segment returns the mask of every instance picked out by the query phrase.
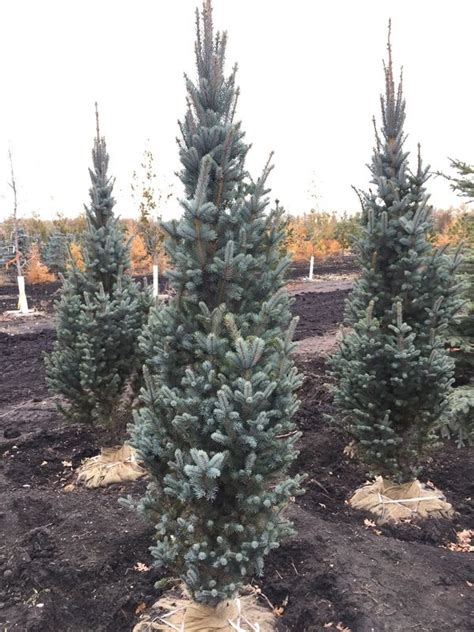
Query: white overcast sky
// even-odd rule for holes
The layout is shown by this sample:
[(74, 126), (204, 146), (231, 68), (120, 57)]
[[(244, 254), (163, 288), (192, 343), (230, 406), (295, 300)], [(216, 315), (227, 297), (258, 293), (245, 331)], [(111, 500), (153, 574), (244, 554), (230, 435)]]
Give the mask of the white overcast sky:
[[(318, 193), (320, 210), (356, 210), (359, 205), (350, 185), (365, 186), (369, 177), (366, 167), (373, 146), (372, 115), (379, 115), (379, 94), (383, 88), (382, 60), (385, 55), (387, 19), (392, 18), (394, 58), (397, 69), (403, 64), (407, 115), (408, 148), (414, 150), (420, 141), (424, 158), (435, 169), (447, 169), (449, 155), (474, 162), (473, 65), (472, 31), (474, 20), (474, 0), (465, 0), (214, 0), (215, 26), (229, 33), (228, 64), (238, 61), (241, 92), (239, 115), (252, 146), (248, 164), (256, 176), (273, 149), (275, 166), (271, 179), (272, 192), (293, 215), (311, 209), (311, 191)], [(135, 214), (130, 192), (131, 174), (139, 163), (148, 137), (161, 181), (175, 182), (175, 193), (182, 194), (174, 172), (177, 167), (177, 120), (185, 111), (184, 72), (194, 76), (194, 9), (199, 0), (1, 0), (0, 5), (0, 219), (11, 213), (7, 153), (12, 146), (22, 215), (36, 211), (50, 219), (59, 211), (71, 216), (80, 212), (87, 197), (90, 153), (94, 132), (94, 100), (99, 102), (102, 130), (107, 140), (116, 187), (117, 209), (123, 217)], [(441, 208), (460, 203), (444, 181), (439, 178), (431, 180), (432, 203)], [(176, 212), (172, 205), (165, 212), (166, 217)]]

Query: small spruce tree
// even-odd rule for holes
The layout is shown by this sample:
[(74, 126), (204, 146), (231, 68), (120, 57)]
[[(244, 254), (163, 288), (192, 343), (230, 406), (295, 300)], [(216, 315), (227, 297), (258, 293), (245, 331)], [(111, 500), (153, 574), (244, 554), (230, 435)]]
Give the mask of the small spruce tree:
[(262, 572), (264, 556), (291, 530), (281, 511), (298, 490), (299, 478), (286, 475), (296, 455), (294, 445), (298, 436), (291, 420), (297, 406), (294, 392), (300, 381), (290, 356), (295, 344), (290, 340), (296, 324), (291, 318), (288, 297), (284, 289), (284, 272), (288, 263), (279, 250), (284, 234), (279, 211), (267, 212), (266, 181), (270, 168), (268, 164), (259, 180), (250, 187), (244, 165), (247, 149), (240, 126), (234, 119), (238, 91), (235, 85), (235, 69), (228, 77), (224, 73), (226, 34), (213, 33), (211, 2), (205, 0), (202, 13), (202, 26), (197, 12), (197, 84), (187, 78), (188, 110), (181, 127), (180, 155), (182, 168), (179, 174), (185, 189), (182, 219), (162, 225), (167, 236), (165, 244), (172, 266), (168, 276), (175, 293), (168, 305), (154, 310), (142, 345), (147, 357), (147, 377), (140, 410), (131, 429), (132, 445), (136, 447), (153, 479), (137, 508), (151, 518), (156, 526), (156, 544), (151, 549), (157, 565), (167, 568), (172, 575), (181, 577), (194, 601), (213, 606), (235, 595), (248, 576)]
[(382, 120), (381, 133), (376, 133), (376, 143), (370, 168), (374, 190), (361, 194), (363, 232), (356, 246), (362, 273), (347, 304), (346, 322), (354, 329), (345, 335), (339, 349), (330, 363), (336, 380), (335, 401), (343, 414), (345, 426), (354, 439), (360, 457), (374, 473), (400, 483), (412, 480), (418, 475), (424, 454), (434, 445), (439, 427), (447, 410), (448, 397), (453, 379), (453, 363), (445, 349), (446, 330), (460, 304), (454, 273), (459, 263), (459, 256), (449, 257), (443, 249), (435, 249), (429, 239), (432, 217), (425, 186), (429, 169), (423, 168), (419, 154), (416, 171), (410, 171), (404, 144), (405, 103), (401, 79), (397, 89), (394, 81), (389, 29), (388, 62), (385, 68), (385, 95), (381, 97)]
[(52, 273), (58, 275), (59, 273), (64, 274), (66, 270), (66, 265), (68, 260), (69, 240), (67, 235), (56, 230), (48, 237), (48, 238), (41, 250), (41, 254), (44, 262)]
[(85, 206), (87, 223), (83, 239), (84, 270), (80, 270), (72, 260), (69, 264), (60, 299), (56, 306), (57, 326), (57, 339), (52, 353), (46, 357), (47, 379), (52, 392), (61, 396), (60, 409), (69, 419), (108, 429), (112, 427), (117, 431), (118, 408), (123, 406), (122, 396), (127, 385), (132, 385), (132, 392), (138, 389), (142, 361), (138, 348), (138, 338), (146, 319), (151, 299), (146, 292), (142, 292), (127, 272), (129, 265), (129, 247), (124, 238), (122, 227), (113, 212), (115, 201), (112, 195), (114, 181), (108, 176), (108, 157), (105, 140), (100, 134), (96, 110), (97, 128), (93, 151), (93, 169), (89, 170), (92, 184), (90, 190), (90, 206)]

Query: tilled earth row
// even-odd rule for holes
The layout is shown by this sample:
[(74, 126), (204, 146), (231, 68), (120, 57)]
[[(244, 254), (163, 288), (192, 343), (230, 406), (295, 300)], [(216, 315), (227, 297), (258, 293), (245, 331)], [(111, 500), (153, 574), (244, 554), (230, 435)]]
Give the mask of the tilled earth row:
[[(151, 526), (119, 505), (117, 499), (127, 494), (137, 497), (143, 492), (146, 481), (94, 491), (68, 486), (75, 466), (98, 449), (92, 436), (82, 428), (65, 425), (56, 412), (44, 380), (42, 353), (51, 349), (55, 334), (51, 327), (15, 334), (0, 333), (0, 354), (3, 368), (0, 398), (0, 526), (3, 537), (0, 543), (0, 621), (3, 632), (122, 632), (130, 631), (139, 614), (158, 597), (153, 585), (160, 575), (150, 567)], [(300, 368), (306, 377), (300, 395), (302, 402), (296, 421), (303, 434), (295, 470), (307, 473), (306, 492), (289, 509), (297, 534), (268, 558), (264, 577), (254, 579), (268, 598), (283, 613), (279, 620), (279, 631), (351, 630), (355, 632), (470, 631), (469, 598), (473, 580), (469, 554), (452, 548), (458, 532), (472, 525), (472, 488), (469, 477), (472, 451), (447, 444), (426, 465), (425, 477), (443, 490), (459, 512), (452, 521), (429, 521), (422, 525), (412, 523), (376, 529), (364, 521), (365, 516), (349, 509), (345, 500), (366, 477), (364, 468), (344, 454), (348, 438), (330, 422), (333, 411), (323, 356), (309, 353), (299, 357)], [(293, 310), (300, 318), (296, 339), (304, 342), (333, 335), (341, 321), (346, 289), (327, 292), (296, 292)], [(50, 294), (45, 288), (43, 300), (50, 304)]]

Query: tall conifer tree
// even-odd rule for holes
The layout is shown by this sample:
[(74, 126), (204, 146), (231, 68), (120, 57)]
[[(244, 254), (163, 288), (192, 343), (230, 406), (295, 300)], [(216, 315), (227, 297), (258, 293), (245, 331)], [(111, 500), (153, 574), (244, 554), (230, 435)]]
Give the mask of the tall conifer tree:
[(286, 474), (296, 455), (294, 445), (297, 438), (291, 418), (297, 407), (294, 391), (300, 381), (291, 359), (294, 344), (291, 339), (294, 328), (283, 278), (288, 261), (282, 257), (279, 246), (284, 236), (279, 212), (267, 212), (266, 181), (271, 168), (268, 164), (249, 195), (241, 196), (248, 179), (243, 162), (248, 150), (240, 124), (234, 120), (238, 93), (235, 83), (235, 68), (228, 77), (223, 72), (227, 35), (213, 32), (211, 1), (205, 0), (201, 18), (197, 12), (196, 58), (198, 79), (196, 83), (187, 78), (188, 110), (181, 126), (180, 155), (182, 168), (179, 174), (185, 189), (182, 219), (163, 224), (167, 237), (165, 245), (171, 261), (170, 281), (175, 293), (168, 305), (153, 311), (142, 345), (148, 360), (148, 375), (142, 397), (144, 402), (131, 430), (132, 440), (153, 479), (138, 508), (156, 523), (156, 545), (151, 549), (158, 565), (181, 577), (195, 601), (213, 606), (235, 595), (246, 578), (263, 570), (263, 558), (291, 530), (281, 511), (298, 490), (299, 480)]
[(141, 359), (138, 349), (138, 338), (147, 316), (150, 300), (146, 293), (142, 292), (127, 272), (129, 265), (129, 248), (120, 225), (113, 212), (115, 201), (112, 195), (114, 181), (108, 174), (109, 158), (104, 137), (100, 135), (98, 116), (96, 108), (96, 136), (92, 153), (93, 168), (89, 170), (91, 180), (90, 205), (85, 207), (87, 224), (83, 240), (84, 272), (71, 264), (64, 280), (61, 298), (56, 307), (57, 323), (57, 339), (52, 353), (46, 358), (47, 378), (52, 391), (61, 396), (60, 408), (65, 415), (73, 420), (89, 424), (109, 427), (115, 421), (114, 416), (126, 385), (137, 380), (141, 365)]
[(382, 122), (380, 133), (376, 132), (376, 143), (370, 167), (373, 189), (361, 195), (363, 211), (363, 233), (357, 244), (362, 273), (347, 304), (346, 321), (354, 330), (345, 335), (339, 350), (332, 360), (332, 366), (337, 382), (335, 401), (343, 413), (346, 427), (356, 443), (359, 454), (373, 472), (403, 483), (417, 477), (425, 452), (436, 442), (436, 433), (446, 412), (454, 366), (444, 347), (447, 326), (459, 306), (458, 289), (454, 276), (460, 257), (450, 258), (443, 249), (435, 249), (429, 240), (432, 218), (425, 186), (428, 178), (428, 168), (423, 168), (419, 154), (415, 171), (410, 171), (404, 143), (405, 103), (401, 81), (395, 86), (389, 33), (388, 62), (385, 68), (385, 94), (381, 98)]

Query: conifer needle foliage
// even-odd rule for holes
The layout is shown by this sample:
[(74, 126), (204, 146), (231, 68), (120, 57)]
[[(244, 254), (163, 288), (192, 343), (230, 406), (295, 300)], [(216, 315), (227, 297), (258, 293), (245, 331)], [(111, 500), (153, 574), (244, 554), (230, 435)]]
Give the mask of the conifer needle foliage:
[[(464, 285), (464, 305), (456, 317), (449, 330), (449, 342), (451, 355), (455, 361), (455, 369), (456, 387), (451, 397), (451, 413), (446, 423), (445, 434), (454, 437), (459, 447), (474, 443), (474, 215), (471, 209), (461, 214), (456, 221), (463, 239), (463, 260), (459, 270), (459, 279)], [(451, 183), (451, 188), (460, 195), (468, 199), (468, 204), (474, 202), (474, 166), (458, 160), (451, 160), (451, 165), (457, 174), (453, 176), (446, 176)]]
[(335, 400), (344, 415), (345, 426), (355, 441), (359, 455), (374, 473), (402, 482), (413, 479), (419, 473), (424, 453), (434, 444), (447, 407), (453, 373), (453, 363), (445, 349), (446, 330), (460, 304), (459, 287), (454, 274), (460, 260), (459, 255), (449, 256), (444, 249), (434, 248), (429, 239), (432, 228), (432, 216), (426, 191), (428, 168), (423, 168), (419, 154), (415, 170), (411, 172), (408, 162), (409, 155), (404, 146), (405, 101), (401, 82), (395, 86), (389, 33), (388, 62), (385, 68), (385, 94), (381, 98), (382, 121), (380, 133), (376, 131), (376, 143), (370, 167), (373, 189), (361, 194), (363, 213), (363, 232), (357, 246), (362, 273), (347, 304), (346, 322), (354, 329), (345, 335), (339, 350), (332, 360), (332, 368), (337, 381)]
[(291, 317), (288, 297), (284, 289), (284, 272), (288, 264), (279, 249), (284, 235), (279, 211), (268, 211), (267, 180), (271, 167), (268, 163), (258, 181), (251, 183), (243, 165), (248, 149), (240, 123), (235, 120), (238, 90), (235, 84), (236, 69), (226, 76), (224, 66), (227, 36), (213, 30), (211, 3), (207, 0), (197, 18), (197, 82), (187, 78), (188, 110), (181, 124), (179, 148), (182, 167), (179, 176), (185, 188), (182, 219), (163, 224), (171, 267), (169, 278), (175, 294), (168, 305), (154, 310), (141, 344), (147, 358), (146, 386), (142, 394), (143, 405), (131, 430), (132, 440), (153, 479), (138, 508), (152, 519), (156, 527), (156, 543), (152, 549), (157, 565), (168, 568), (171, 575), (182, 577), (194, 600), (213, 605), (236, 594), (243, 581), (263, 569), (263, 558), (291, 529), (282, 512), (290, 497), (298, 492), (299, 480), (286, 472), (296, 456), (294, 444), (298, 437), (291, 419), (298, 406), (294, 393), (300, 381), (291, 358), (294, 347), (292, 336), (296, 323)]
[(52, 353), (46, 357), (47, 379), (52, 392), (61, 396), (60, 409), (69, 419), (96, 426), (112, 427), (116, 421), (114, 416), (120, 404), (120, 399), (127, 385), (134, 386), (141, 371), (141, 359), (138, 346), (138, 337), (146, 320), (150, 304), (150, 297), (140, 289), (127, 272), (129, 265), (129, 248), (118, 220), (113, 211), (115, 201), (112, 194), (114, 182), (108, 174), (109, 158), (104, 137), (100, 135), (97, 115), (97, 130), (92, 153), (93, 168), (89, 170), (91, 180), (90, 205), (85, 207), (87, 224), (83, 242), (84, 270), (80, 270), (72, 261), (64, 279), (60, 301), (56, 304), (57, 338)]

